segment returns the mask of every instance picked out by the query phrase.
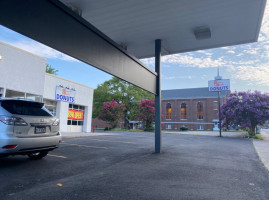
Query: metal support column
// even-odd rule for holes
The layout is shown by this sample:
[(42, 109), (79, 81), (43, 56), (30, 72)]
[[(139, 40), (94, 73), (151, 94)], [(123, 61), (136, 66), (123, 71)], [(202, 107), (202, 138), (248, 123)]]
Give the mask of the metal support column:
[(155, 72), (157, 73), (156, 82), (156, 86), (155, 105), (155, 153), (160, 153), (161, 151), (161, 41), (162, 40), (159, 39), (155, 40)]

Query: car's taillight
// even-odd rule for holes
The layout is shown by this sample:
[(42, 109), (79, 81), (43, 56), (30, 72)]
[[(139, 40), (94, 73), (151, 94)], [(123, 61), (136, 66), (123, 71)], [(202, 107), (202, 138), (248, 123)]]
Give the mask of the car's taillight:
[(54, 126), (58, 126), (60, 121), (59, 119), (56, 119), (53, 123), (52, 125)]
[(6, 149), (13, 149), (18, 146), (15, 144), (11, 145), (7, 145), (1, 148)]
[(27, 126), (28, 124), (22, 119), (18, 117), (6, 116), (0, 116), (0, 121), (7, 125), (23, 126)]
[(7, 125), (14, 125), (14, 122), (13, 117), (4, 116), (0, 116), (0, 121)]
[(21, 118), (16, 117), (15, 116), (14, 121), (15, 126), (27, 126), (28, 124)]

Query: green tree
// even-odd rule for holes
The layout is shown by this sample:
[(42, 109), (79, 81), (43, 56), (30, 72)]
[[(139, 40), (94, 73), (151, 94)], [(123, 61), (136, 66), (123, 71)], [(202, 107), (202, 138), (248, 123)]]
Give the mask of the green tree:
[(127, 128), (128, 124), (128, 120), (134, 120), (138, 114), (139, 110), (139, 104), (142, 99), (151, 99), (155, 96), (146, 91), (141, 89), (138, 87), (128, 83), (115, 77), (113, 77), (113, 78), (97, 86), (98, 87), (94, 90), (93, 111), (93, 118), (95, 118), (101, 113), (102, 107), (104, 102), (109, 102), (114, 100), (120, 104), (124, 104), (126, 109), (125, 109), (123, 113), (124, 123), (125, 128)]
[(59, 70), (57, 70), (50, 65), (48, 64), (46, 64), (46, 73), (57, 75), (58, 71)]

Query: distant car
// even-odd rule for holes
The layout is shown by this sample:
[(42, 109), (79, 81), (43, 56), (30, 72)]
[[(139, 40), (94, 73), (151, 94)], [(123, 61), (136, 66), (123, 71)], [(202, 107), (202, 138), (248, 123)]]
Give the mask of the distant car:
[(58, 147), (61, 140), (61, 135), (59, 131), (59, 120), (56, 118), (45, 108), (43, 103), (36, 102), (23, 100), (13, 99), (0, 99), (0, 157), (8, 156), (13, 155), (28, 155), (32, 159), (40, 159), (46, 156), (49, 151), (53, 150)]

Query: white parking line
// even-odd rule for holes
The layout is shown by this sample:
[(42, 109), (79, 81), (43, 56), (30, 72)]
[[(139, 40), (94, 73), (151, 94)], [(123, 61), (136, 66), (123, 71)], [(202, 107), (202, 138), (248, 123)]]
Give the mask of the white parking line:
[(100, 141), (112, 142), (116, 143), (120, 143), (133, 144), (137, 144), (134, 142), (130, 142), (116, 141), (107, 140), (99, 139), (92, 139), (91, 137), (91, 140)]
[(63, 143), (61, 144), (72, 146), (76, 146), (90, 148), (104, 149), (109, 149), (106, 147), (92, 146), (87, 145), (73, 144), (67, 143)]
[(61, 158), (66, 159), (68, 157), (56, 155), (50, 154), (48, 154), (48, 156)]

